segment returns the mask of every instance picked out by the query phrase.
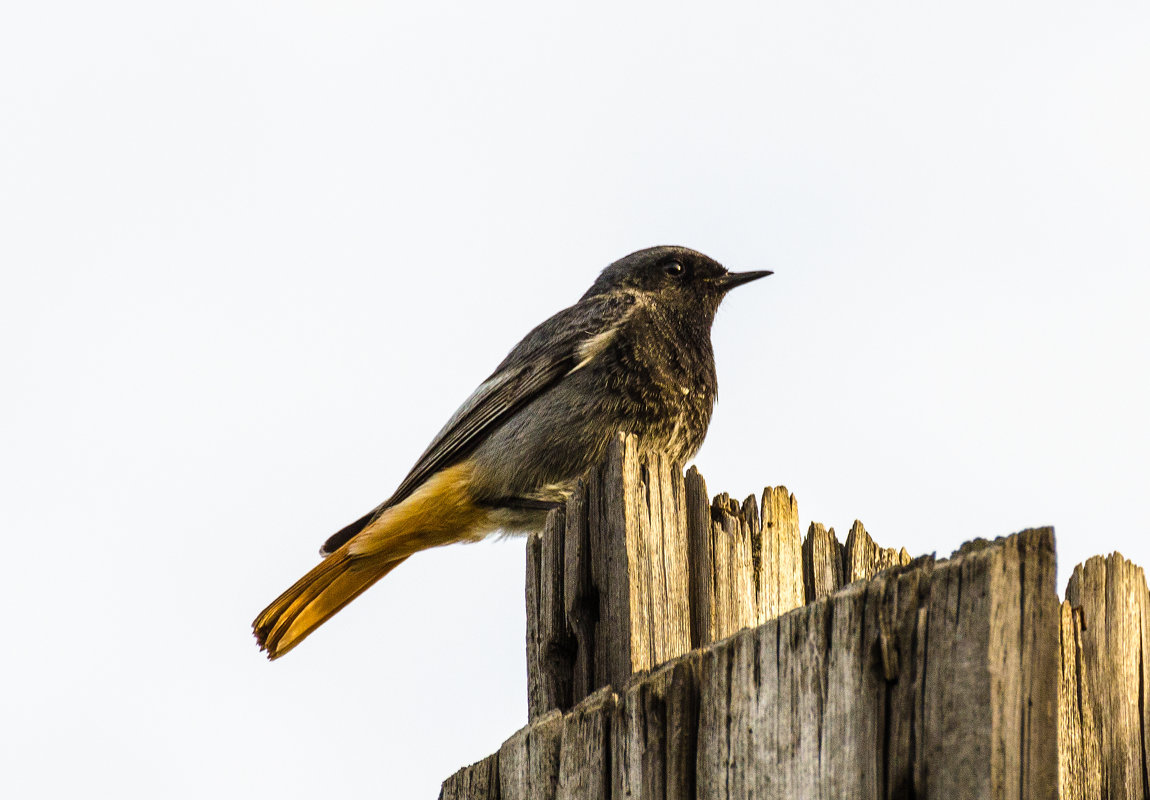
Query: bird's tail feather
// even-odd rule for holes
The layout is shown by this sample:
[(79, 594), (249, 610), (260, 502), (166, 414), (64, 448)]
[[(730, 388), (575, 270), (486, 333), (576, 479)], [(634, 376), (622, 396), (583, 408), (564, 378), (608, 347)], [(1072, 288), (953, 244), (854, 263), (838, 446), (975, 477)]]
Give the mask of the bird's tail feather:
[(411, 555), (421, 550), (458, 541), (481, 538), (493, 525), (489, 510), (472, 501), (467, 490), (470, 465), (465, 462), (437, 472), (408, 498), (369, 522), (270, 604), (253, 622), (253, 629), (259, 644), (273, 660), (289, 651), (320, 625)]
[(262, 612), (252, 624), (258, 643), (268, 654), (269, 659), (274, 660), (292, 649), (316, 628), (401, 563), (406, 557), (390, 560), (384, 554), (357, 558), (350, 555), (345, 546), (321, 562), (286, 591)]

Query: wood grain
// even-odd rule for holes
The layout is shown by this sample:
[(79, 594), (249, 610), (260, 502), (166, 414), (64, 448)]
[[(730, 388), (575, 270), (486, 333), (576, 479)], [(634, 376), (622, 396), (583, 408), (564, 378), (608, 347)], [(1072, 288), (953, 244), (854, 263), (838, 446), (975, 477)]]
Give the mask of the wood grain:
[(623, 687), (633, 672), (650, 668), (691, 649), (684, 487), (681, 473), (660, 454), (639, 453), (635, 436), (619, 437), (613, 442), (604, 465), (591, 479), (588, 509), (588, 524), (591, 555), (591, 582), (598, 589), (600, 621), (595, 642), (595, 685)]
[(906, 549), (883, 548), (876, 544), (859, 520), (855, 520), (844, 544), (843, 561), (843, 579), (845, 583), (869, 579), (882, 570), (895, 566), (902, 566), (910, 563), (912, 559)]
[(765, 488), (762, 495), (762, 525), (759, 585), (759, 623), (765, 622), (802, 605), (806, 602), (802, 568), (802, 542), (797, 503), (794, 496), (783, 486)]
[(634, 681), (620, 699), (612, 726), (612, 797), (659, 798), (669, 800), (687, 800), (695, 797), (694, 787), (697, 719), (697, 658), (688, 655), (665, 666), (643, 679)]
[(611, 796), (610, 772), (611, 724), (617, 702), (616, 694), (605, 688), (592, 694), (564, 717), (561, 743), (559, 776), (556, 794), (557, 800), (608, 800)]
[(1059, 706), (1059, 796), (1065, 800), (1089, 800), (1102, 797), (1102, 764), (1099, 750), (1100, 740), (1095, 725), (1095, 705), (1090, 692), (1090, 682), (1086, 675), (1082, 644), (1083, 622), (1082, 609), (1073, 607), (1068, 600), (1060, 605), (1060, 657)]
[(441, 800), (500, 800), (499, 754), (496, 753), (470, 766), (462, 768), (444, 782), (439, 796)]
[(1078, 696), (1082, 717), (1091, 716), (1092, 720), (1083, 724), (1083, 751), (1083, 769), (1089, 773), (1089, 758), (1096, 746), (1100, 764), (1102, 796), (1119, 800), (1139, 800), (1146, 797), (1146, 770), (1144, 700), (1146, 694), (1143, 640), (1147, 620), (1142, 616), (1147, 604), (1145, 576), (1142, 570), (1116, 552), (1105, 558), (1096, 556), (1075, 568), (1067, 587), (1067, 598), (1073, 609), (1081, 609), (1081, 626), (1076, 630), (1080, 651), (1076, 653), (1079, 681), (1085, 686)]
[(1060, 756), (1057, 723), (1071, 708), (1059, 702), (1059, 686), (1076, 684), (1075, 705), (1082, 710), (1092, 702), (1088, 644), (1070, 606), (1060, 607), (1054, 593), (1053, 533), (1045, 528), (971, 546), (943, 562), (927, 557), (892, 567), (805, 606), (633, 676), (617, 692), (601, 688), (564, 715), (546, 714), (509, 739), (497, 756), (500, 785), (492, 790), (481, 763), (451, 778), (444, 797), (531, 796), (565, 798), (966, 798), (1021, 799), (1095, 796), (1105, 769), (1092, 769), (1089, 728), (1079, 740), (1073, 761)]
[(806, 603), (810, 603), (825, 598), (843, 585), (843, 547), (838, 541), (833, 528), (829, 530), (819, 523), (812, 523), (802, 544), (803, 571)]
[(560, 753), (564, 723), (563, 715), (556, 710), (536, 718), (533, 724), (523, 728), (505, 742), (498, 752), (498, 765), (500, 789), (500, 800), (554, 800), (558, 788), (560, 768)]
[(603, 462), (527, 544), (527, 659), (530, 723), (490, 758), (458, 772), (444, 784), (442, 797), (863, 798), (1150, 798), (1150, 705), (1145, 700), (1150, 689), (1150, 598), (1143, 570), (1116, 553), (1077, 566), (1061, 605), (1055, 596), (1053, 531), (1043, 528), (996, 540), (974, 539), (942, 561), (878, 545), (858, 520), (841, 546), (832, 530), (814, 523), (801, 541), (797, 502), (784, 486), (740, 502), (723, 493), (711, 498), (701, 473), (678, 468), (620, 436)]

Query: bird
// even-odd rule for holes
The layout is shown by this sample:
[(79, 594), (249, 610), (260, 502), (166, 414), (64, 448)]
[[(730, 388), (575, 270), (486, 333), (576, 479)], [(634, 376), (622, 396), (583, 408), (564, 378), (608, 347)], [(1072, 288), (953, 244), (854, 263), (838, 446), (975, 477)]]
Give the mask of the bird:
[(252, 624), (257, 643), (272, 661), (285, 654), (342, 608), (416, 552), (437, 546), (479, 540), (494, 532), (520, 533), (541, 528), (549, 511), (569, 498), (581, 477), (603, 457), (616, 433), (635, 434), (640, 450), (663, 453), (681, 467), (704, 441), (717, 395), (717, 378), (710, 333), (721, 300), (734, 288), (771, 274), (771, 270), (731, 272), (704, 254), (681, 246), (657, 246), (634, 252), (604, 268), (580, 300), (532, 329), (453, 414), (388, 500), (328, 538), (320, 550), (322, 560), (260, 613)]

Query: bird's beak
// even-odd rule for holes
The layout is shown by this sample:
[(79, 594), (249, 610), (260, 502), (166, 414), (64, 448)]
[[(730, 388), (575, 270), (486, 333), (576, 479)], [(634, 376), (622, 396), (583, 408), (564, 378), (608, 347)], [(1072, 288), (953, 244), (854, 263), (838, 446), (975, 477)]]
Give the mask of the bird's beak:
[(773, 274), (773, 272), (768, 270), (762, 271), (751, 271), (736, 273), (729, 273), (718, 278), (716, 281), (721, 291), (725, 292), (742, 285), (766, 276)]

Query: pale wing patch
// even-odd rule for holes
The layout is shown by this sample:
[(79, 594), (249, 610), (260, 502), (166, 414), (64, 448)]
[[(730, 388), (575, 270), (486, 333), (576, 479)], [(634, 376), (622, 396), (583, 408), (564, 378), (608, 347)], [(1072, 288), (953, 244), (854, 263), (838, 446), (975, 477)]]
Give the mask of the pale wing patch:
[(569, 375), (583, 368), (608, 347), (617, 334), (621, 326), (625, 324), (635, 309), (633, 305), (619, 322), (581, 342), (576, 349), (576, 356), (579, 362), (566, 374)]
[(576, 351), (576, 355), (579, 361), (567, 374), (572, 374), (585, 366), (607, 347), (615, 336), (619, 326), (615, 325), (599, 333), (580, 343)]

